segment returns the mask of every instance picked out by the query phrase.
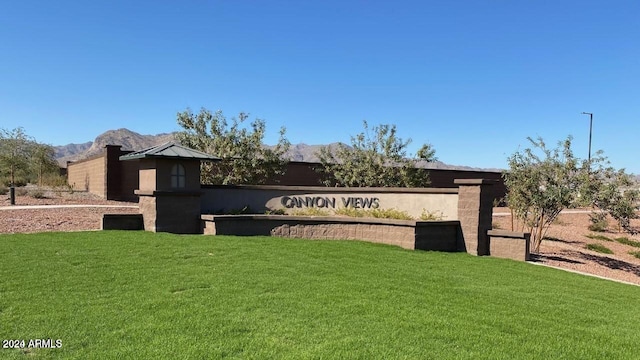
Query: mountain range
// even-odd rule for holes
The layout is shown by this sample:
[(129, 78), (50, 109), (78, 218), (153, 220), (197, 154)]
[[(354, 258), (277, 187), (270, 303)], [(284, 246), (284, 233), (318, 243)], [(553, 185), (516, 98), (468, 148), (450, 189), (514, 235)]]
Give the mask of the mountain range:
[[(59, 162), (60, 166), (66, 167), (66, 161), (77, 161), (97, 154), (103, 151), (106, 145), (121, 145), (123, 150), (130, 150), (135, 151), (144, 149), (175, 140), (177, 133), (165, 133), (154, 135), (143, 135), (125, 128), (107, 131), (99, 135), (92, 141), (79, 144), (70, 144), (59, 146), (54, 146), (56, 160)], [(291, 161), (308, 162), (320, 162), (316, 153), (324, 146), (335, 147), (339, 143), (333, 143), (325, 145), (310, 145), (302, 143), (292, 144), (285, 156)], [(466, 170), (496, 171), (502, 171), (498, 169), (483, 169), (464, 166), (449, 165), (439, 161), (433, 162), (421, 162), (417, 165), (424, 168), (439, 169)]]

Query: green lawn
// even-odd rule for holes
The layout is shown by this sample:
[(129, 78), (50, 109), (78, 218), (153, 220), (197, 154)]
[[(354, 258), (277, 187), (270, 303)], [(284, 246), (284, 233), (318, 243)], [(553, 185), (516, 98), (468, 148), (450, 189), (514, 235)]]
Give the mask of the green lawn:
[(311, 241), (258, 237), (232, 237), (190, 236), (114, 231), (106, 232), (19, 234), (0, 237), (0, 339), (62, 339), (61, 349), (0, 349), (0, 358), (155, 359), (203, 359), (210, 358), (369, 359), (396, 358), (419, 359), (640, 359), (640, 288), (513, 261), (462, 254), (409, 251), (390, 246), (350, 241)]

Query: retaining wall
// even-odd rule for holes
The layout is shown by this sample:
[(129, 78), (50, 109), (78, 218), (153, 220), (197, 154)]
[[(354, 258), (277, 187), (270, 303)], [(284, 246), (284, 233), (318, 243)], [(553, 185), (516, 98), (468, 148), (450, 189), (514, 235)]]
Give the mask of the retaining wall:
[(204, 235), (232, 235), (249, 236), (254, 235), (277, 236), (295, 238), (332, 240), (358, 240), (399, 246), (408, 249), (443, 251), (463, 251), (464, 247), (461, 236), (460, 223), (456, 221), (416, 221), (381, 219), (373, 219), (334, 217), (317, 217), (274, 215), (201, 215)]

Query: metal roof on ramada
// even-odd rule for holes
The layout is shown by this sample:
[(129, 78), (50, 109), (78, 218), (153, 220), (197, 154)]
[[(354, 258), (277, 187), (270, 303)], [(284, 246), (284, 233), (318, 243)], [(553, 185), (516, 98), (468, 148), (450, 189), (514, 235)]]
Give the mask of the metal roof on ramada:
[(188, 159), (211, 160), (220, 160), (220, 158), (215, 156), (204, 153), (172, 142), (169, 142), (142, 150), (133, 152), (119, 157), (120, 160), (130, 160), (146, 158), (177, 158)]

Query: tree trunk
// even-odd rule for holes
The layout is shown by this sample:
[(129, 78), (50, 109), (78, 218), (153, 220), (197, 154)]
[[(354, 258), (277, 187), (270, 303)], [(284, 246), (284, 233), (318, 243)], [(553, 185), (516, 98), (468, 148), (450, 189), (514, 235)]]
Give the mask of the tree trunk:
[(542, 235), (544, 224), (544, 213), (542, 213), (540, 218), (538, 227), (537, 231), (537, 235), (536, 237), (537, 239), (535, 252), (538, 253), (540, 252), (540, 247), (542, 240)]
[(510, 208), (511, 216), (511, 231), (515, 231), (514, 228), (514, 213), (513, 209)]

